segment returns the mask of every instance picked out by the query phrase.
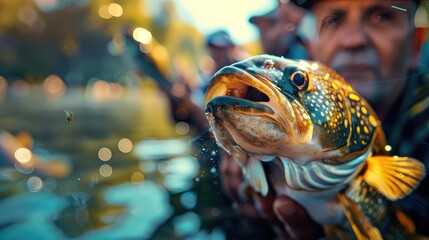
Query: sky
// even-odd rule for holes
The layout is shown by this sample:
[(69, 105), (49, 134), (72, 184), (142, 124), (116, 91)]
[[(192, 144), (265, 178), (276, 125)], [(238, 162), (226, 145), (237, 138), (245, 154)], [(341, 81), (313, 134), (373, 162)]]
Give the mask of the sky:
[(251, 16), (256, 15), (263, 14), (273, 9), (276, 6), (277, 0), (175, 0), (177, 9), (181, 18), (195, 26), (206, 35), (215, 30), (222, 29), (226, 29), (237, 44), (242, 44), (257, 39), (258, 35), (258, 31), (256, 27), (249, 23), (248, 20)]

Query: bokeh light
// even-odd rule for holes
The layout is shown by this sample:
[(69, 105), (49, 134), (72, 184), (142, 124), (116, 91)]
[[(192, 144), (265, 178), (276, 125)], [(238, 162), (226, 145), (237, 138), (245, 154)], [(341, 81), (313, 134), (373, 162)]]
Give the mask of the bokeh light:
[(188, 192), (184, 192), (180, 197), (180, 201), (183, 207), (184, 207), (187, 209), (191, 209), (195, 207), (197, 203), (197, 196), (195, 192), (190, 191)]
[(388, 152), (392, 150), (392, 147), (390, 145), (386, 145), (385, 148), (386, 151)]
[(42, 189), (44, 184), (42, 179), (41, 178), (36, 176), (31, 176), (27, 181), (27, 189), (31, 192), (38, 192)]
[(113, 17), (118, 17), (122, 16), (123, 12), (123, 10), (122, 6), (116, 3), (113, 3), (109, 4), (107, 9), (110, 15), (115, 16)]
[(175, 130), (177, 134), (181, 135), (185, 135), (189, 133), (190, 127), (188, 123), (184, 122), (178, 122), (175, 126)]
[(63, 96), (66, 91), (66, 86), (64, 82), (59, 76), (55, 75), (50, 75), (44, 80), (43, 84), (43, 88), (45, 93), (48, 98), (52, 99), (56, 99), (62, 96)]
[(201, 224), (201, 222), (200, 218), (196, 213), (192, 212), (188, 212), (184, 214), (177, 216), (173, 219), (174, 226), (174, 230), (176, 234), (176, 236), (181, 237), (189, 236), (193, 234), (197, 233), (200, 228)]
[(100, 160), (105, 161), (109, 161), (111, 159), (112, 155), (112, 153), (110, 149), (106, 147), (101, 148), (98, 152), (98, 156)]
[(138, 27), (139, 28), (135, 28), (133, 32), (133, 38), (137, 41), (143, 44), (147, 44), (151, 42), (152, 40), (152, 35), (150, 31), (144, 28)]
[(92, 87), (92, 94), (95, 99), (100, 100), (105, 100), (109, 98), (111, 94), (112, 91), (111, 90), (110, 84), (106, 81), (102, 80), (97, 80)]
[(120, 99), (124, 96), (125, 92), (124, 86), (118, 83), (110, 83), (110, 89), (111, 95), (110, 93), (110, 98), (115, 99)]
[(32, 154), (30, 150), (26, 148), (19, 148), (15, 151), (14, 155), (17, 161), (21, 163), (26, 163), (30, 162), (31, 158), (32, 158)]
[(145, 178), (143, 173), (139, 172), (134, 172), (131, 176), (131, 181), (134, 183), (138, 183), (143, 182)]
[(31, 162), (24, 164), (16, 163), (15, 165), (15, 169), (19, 172), (23, 174), (30, 174), (34, 171), (35, 167), (33, 163), (32, 165), (33, 162)]
[(121, 152), (126, 153), (128, 153), (132, 151), (133, 145), (132, 141), (130, 139), (126, 138), (123, 138), (119, 140), (118, 144), (118, 148)]
[(101, 176), (105, 177), (109, 177), (111, 176), (113, 172), (113, 168), (108, 164), (104, 164), (99, 168), (99, 172)]
[(101, 18), (106, 19), (110, 19), (112, 16), (109, 11), (108, 9), (109, 5), (103, 5), (98, 9), (98, 13)]

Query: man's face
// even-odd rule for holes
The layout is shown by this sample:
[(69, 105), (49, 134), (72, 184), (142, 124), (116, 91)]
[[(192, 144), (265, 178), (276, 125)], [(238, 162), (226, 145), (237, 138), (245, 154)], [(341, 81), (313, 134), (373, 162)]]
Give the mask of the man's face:
[(258, 23), (258, 27), (260, 32), (260, 40), (264, 53), (281, 56), (286, 52), (289, 42), (289, 38), (291, 37), (291, 32), (293, 32), (296, 26), (296, 25), (283, 19), (275, 18), (277, 19), (260, 19)]
[(319, 38), (315, 40), (314, 49), (314, 59), (330, 66), (340, 73), (346, 80), (372, 104), (376, 105), (382, 103), (396, 87), (403, 85), (407, 70), (411, 67), (412, 57), (414, 57), (413, 44), (413, 18), (415, 10), (415, 4), (411, 1), (383, 1), (377, 0), (347, 1), (327, 0), (318, 2), (313, 8), (313, 12), (316, 18)]

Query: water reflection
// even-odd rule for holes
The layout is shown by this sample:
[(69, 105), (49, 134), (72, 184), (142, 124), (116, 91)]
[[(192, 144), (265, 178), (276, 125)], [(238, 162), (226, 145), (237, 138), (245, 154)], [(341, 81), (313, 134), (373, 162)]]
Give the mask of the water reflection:
[[(28, 85), (18, 81), (11, 85), (0, 103), (0, 125), (4, 131), (0, 135), (0, 212), (0, 235), (1, 239), (48, 239), (174, 239), (179, 238), (194, 239), (202, 237), (210, 239), (226, 239), (223, 230), (215, 227), (216, 218), (225, 213), (211, 203), (216, 202), (218, 191), (205, 187), (219, 184), (213, 181), (215, 170), (209, 170), (194, 153), (188, 132), (190, 127), (182, 123), (165, 122), (165, 107), (153, 109), (144, 106), (161, 106), (166, 103), (158, 96), (154, 98), (140, 97), (151, 95), (141, 90), (122, 88), (121, 98), (109, 91), (114, 85), (100, 80), (94, 80), (87, 89), (69, 88), (62, 92), (62, 80), (55, 76), (49, 76), (42, 85)], [(74, 119), (69, 125), (64, 119), (64, 108), (73, 111)], [(214, 169), (214, 160), (208, 167)], [(207, 155), (215, 159), (215, 153)]]
[(140, 159), (144, 160), (148, 160), (165, 159), (177, 155), (182, 155), (190, 153), (190, 147), (189, 142), (185, 141), (182, 139), (168, 139), (166, 140), (146, 140), (142, 141), (136, 145), (135, 150), (136, 154)]
[(187, 190), (193, 186), (193, 180), (197, 175), (199, 169), (199, 165), (197, 160), (193, 157), (179, 157), (168, 160), (170, 161), (163, 162), (159, 165), (159, 169), (160, 173), (164, 175), (164, 180), (163, 184), (169, 191), (174, 192), (181, 192)]
[(31, 239), (64, 239), (65, 236), (61, 230), (54, 224), (53, 220), (57, 219), (60, 211), (66, 207), (68, 203), (64, 198), (60, 197), (55, 194), (46, 192), (30, 193), (32, 192), (26, 192), (4, 199), (0, 203), (0, 211), (8, 214), (0, 214), (0, 226), (7, 226), (0, 229), (0, 236), (4, 239), (25, 239), (31, 237)]
[[(118, 221), (110, 226), (90, 232), (78, 239), (147, 239), (151, 237), (153, 233), (173, 212), (173, 208), (169, 203), (169, 197), (167, 192), (156, 184), (150, 181), (146, 181), (138, 184), (130, 183), (124, 184), (112, 187), (106, 190), (104, 194), (104, 198), (107, 203), (111, 205), (119, 205), (127, 207), (121, 217), (122, 221)], [(108, 220), (109, 215), (101, 216), (107, 223), (113, 220)]]
[(196, 213), (192, 212), (188, 212), (184, 214), (183, 215), (177, 216), (173, 219), (175, 232), (178, 237), (188, 237), (193, 235), (197, 233), (199, 229), (201, 222), (200, 224), (200, 219)]

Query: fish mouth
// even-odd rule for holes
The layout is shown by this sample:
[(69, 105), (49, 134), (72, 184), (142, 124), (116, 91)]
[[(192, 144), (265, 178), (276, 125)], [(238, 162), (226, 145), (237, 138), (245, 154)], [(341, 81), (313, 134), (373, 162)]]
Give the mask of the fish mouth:
[(269, 75), (261, 71), (244, 70), (234, 66), (227, 66), (214, 75), (206, 93), (206, 116), (217, 141), (227, 152), (242, 151), (250, 154), (267, 155), (279, 154), (284, 155), (288, 150), (288, 146), (301, 142), (307, 142), (311, 140), (313, 127), (306, 111), (301, 105), (290, 96), (280, 91), (277, 86), (272, 83)]

